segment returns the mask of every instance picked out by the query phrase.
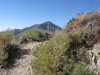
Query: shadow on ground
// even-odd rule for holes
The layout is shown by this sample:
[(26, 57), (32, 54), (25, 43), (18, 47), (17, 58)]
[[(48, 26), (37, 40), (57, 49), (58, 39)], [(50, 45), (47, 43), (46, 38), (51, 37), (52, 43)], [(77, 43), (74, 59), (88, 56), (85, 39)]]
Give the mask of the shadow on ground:
[(6, 59), (6, 60), (1, 67), (1, 69), (11, 69), (17, 66), (19, 66), (14, 64), (17, 64), (16, 60), (18, 59), (22, 59), (23, 57), (21, 56), (29, 54), (29, 50), (27, 49), (17, 49), (19, 50), (15, 50), (11, 53), (10, 54), (8, 59)]

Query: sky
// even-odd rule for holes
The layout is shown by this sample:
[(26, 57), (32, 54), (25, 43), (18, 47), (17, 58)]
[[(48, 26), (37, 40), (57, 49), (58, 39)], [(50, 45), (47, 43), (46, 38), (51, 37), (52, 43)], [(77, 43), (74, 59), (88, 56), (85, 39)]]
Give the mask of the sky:
[(17, 28), (20, 29), (27, 27), (29, 27), (35, 24), (40, 24), (47, 21), (50, 21), (55, 24), (63, 28), (65, 27), (66, 23), (74, 17), (79, 13), (85, 12), (83, 13), (94, 11), (92, 10), (97, 11), (99, 7), (100, 9), (100, 0), (0, 0), (0, 31), (8, 29), (8, 28), (13, 29)]

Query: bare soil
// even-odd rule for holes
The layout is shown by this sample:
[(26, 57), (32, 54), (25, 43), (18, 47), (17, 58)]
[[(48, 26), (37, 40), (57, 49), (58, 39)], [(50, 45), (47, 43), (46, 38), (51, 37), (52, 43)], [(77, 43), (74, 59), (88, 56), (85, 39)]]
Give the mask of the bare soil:
[(31, 67), (30, 63), (31, 65), (31, 60), (33, 56), (32, 57), (32, 53), (33, 53), (35, 49), (34, 48), (35, 46), (41, 43), (42, 42), (32, 42), (27, 44), (22, 44), (21, 43), (20, 48), (22, 48), (15, 53), (15, 57), (9, 60), (2, 65), (0, 67), (0, 75), (34, 75), (32, 71)]

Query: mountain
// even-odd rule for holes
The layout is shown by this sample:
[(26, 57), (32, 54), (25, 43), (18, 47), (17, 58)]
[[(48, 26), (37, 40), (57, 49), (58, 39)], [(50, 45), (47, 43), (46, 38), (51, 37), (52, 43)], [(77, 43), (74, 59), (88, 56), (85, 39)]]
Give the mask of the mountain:
[(30, 29), (34, 29), (36, 31), (40, 31), (42, 33), (46, 33), (46, 32), (50, 34), (54, 34), (55, 32), (55, 31), (63, 29), (57, 25), (56, 25), (53, 23), (49, 21), (48, 21), (41, 24), (36, 24), (29, 27), (28, 27), (21, 29), (15, 29), (14, 31), (15, 33), (14, 34), (15, 36), (25, 31)]

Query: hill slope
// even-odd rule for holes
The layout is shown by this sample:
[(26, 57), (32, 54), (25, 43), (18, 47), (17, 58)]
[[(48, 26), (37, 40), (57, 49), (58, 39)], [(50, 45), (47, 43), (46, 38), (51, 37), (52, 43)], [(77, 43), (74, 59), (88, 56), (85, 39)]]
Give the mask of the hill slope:
[(56, 30), (61, 30), (61, 27), (58, 26), (49, 21), (48, 21), (46, 22), (45, 22), (41, 24), (36, 24), (30, 27), (28, 27), (21, 29), (15, 29), (14, 32), (15, 30), (15, 35), (17, 35), (25, 31), (30, 29), (34, 29), (36, 31), (41, 31), (43, 33), (48, 32), (46, 33), (53, 34), (54, 34)]
[[(43, 75), (49, 74), (52, 75), (100, 75), (100, 66), (96, 66), (99, 65), (100, 65), (99, 61), (100, 62), (100, 28), (100, 12), (90, 12), (88, 13), (84, 13), (76, 15), (74, 18), (67, 23), (66, 28), (60, 32), (55, 35), (56, 36), (52, 38), (47, 42), (42, 45), (39, 45), (36, 49), (36, 54), (33, 54), (36, 58), (32, 64), (32, 67), (35, 73), (36, 72), (44, 73)], [(99, 74), (94, 74), (97, 73)]]

